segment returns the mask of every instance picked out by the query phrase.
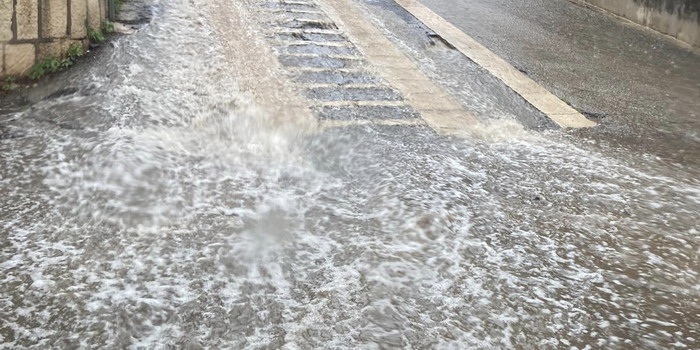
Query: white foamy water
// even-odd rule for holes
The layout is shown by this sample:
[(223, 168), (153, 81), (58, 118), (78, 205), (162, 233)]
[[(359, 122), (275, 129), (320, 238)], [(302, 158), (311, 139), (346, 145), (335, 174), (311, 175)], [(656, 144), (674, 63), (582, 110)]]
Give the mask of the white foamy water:
[(446, 138), (420, 127), (350, 127), (308, 136), (300, 130), (272, 128), (228, 75), (219, 42), (225, 40), (208, 26), (206, 14), (197, 1), (173, 1), (159, 6), (154, 22), (132, 36), (118, 39), (99, 65), (65, 83), (89, 86), (76, 95), (39, 102), (11, 122), (26, 133), (19, 139), (0, 140), (1, 180), (0, 348), (229, 348), (335, 349), (380, 348), (696, 348), (700, 341), (698, 272), (700, 187), (696, 179), (667, 171), (657, 159), (632, 162), (593, 153), (559, 132), (533, 133), (508, 123), (487, 125), (472, 132), (473, 139)]

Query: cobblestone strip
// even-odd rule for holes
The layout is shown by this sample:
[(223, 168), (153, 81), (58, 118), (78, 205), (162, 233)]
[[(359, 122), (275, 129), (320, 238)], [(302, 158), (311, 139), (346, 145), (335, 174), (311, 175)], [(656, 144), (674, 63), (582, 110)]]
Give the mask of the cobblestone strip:
[(306, 98), (314, 103), (312, 112), (323, 128), (362, 124), (408, 125), (419, 125), (423, 123), (418, 112), (405, 102), (403, 94), (372, 71), (364, 55), (318, 4), (314, 1), (264, 0), (251, 0), (250, 2), (255, 9), (266, 32), (267, 39), (281, 64), (303, 92)]
[(406, 103), (419, 112), (422, 119), (435, 130), (443, 133), (458, 136), (466, 136), (478, 124), (478, 120), (450, 95), (434, 83), (419, 70), (417, 66), (372, 24), (364, 18), (363, 14), (351, 0), (324, 0), (323, 4), (339, 23), (339, 28), (345, 31), (351, 36), (370, 65), (394, 88), (400, 91)]

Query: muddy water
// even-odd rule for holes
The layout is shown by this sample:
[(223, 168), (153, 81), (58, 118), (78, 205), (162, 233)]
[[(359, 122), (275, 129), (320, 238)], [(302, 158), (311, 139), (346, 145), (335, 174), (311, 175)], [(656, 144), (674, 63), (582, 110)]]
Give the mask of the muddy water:
[(700, 343), (699, 231), (700, 185), (697, 179), (669, 169), (653, 157), (636, 161), (597, 152), (562, 132), (529, 132), (513, 122), (485, 126), (475, 139), (445, 138), (424, 127), (361, 126), (335, 129), (311, 136), (303, 130), (271, 128), (226, 70), (220, 42), (228, 40), (212, 30), (200, 1), (171, 1), (158, 7), (153, 22), (132, 36), (120, 38), (99, 56), (95, 65), (60, 79), (79, 90), (41, 100), (23, 111), (3, 117), (1, 141), (0, 222), (0, 348), (224, 348), (345, 349), (368, 348), (697, 348)]

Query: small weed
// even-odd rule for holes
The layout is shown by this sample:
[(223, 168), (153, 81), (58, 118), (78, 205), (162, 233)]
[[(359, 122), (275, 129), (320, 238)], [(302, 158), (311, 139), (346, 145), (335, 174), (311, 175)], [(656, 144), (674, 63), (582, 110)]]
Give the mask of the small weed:
[(60, 68), (66, 68), (70, 66), (74, 63), (71, 59), (67, 58), (64, 58), (60, 60)]
[(61, 61), (53, 56), (47, 58), (34, 64), (30, 71), (29, 77), (33, 79), (38, 79), (44, 76), (44, 75), (52, 73), (58, 70), (61, 66)]
[(114, 24), (108, 21), (103, 21), (101, 24), (101, 29), (104, 34), (111, 34), (115, 33), (115, 29)]
[(105, 40), (105, 38), (101, 30), (96, 30), (93, 28), (88, 28), (88, 37), (92, 43), (99, 43)]
[(60, 59), (53, 56), (50, 56), (43, 60), (36, 63), (30, 71), (29, 76), (32, 79), (38, 79), (46, 75), (57, 71), (57, 70), (69, 67), (74, 64), (76, 59), (86, 54), (81, 44), (77, 43), (72, 43), (69, 47), (66, 53), (66, 57)]
[(85, 51), (82, 45), (77, 43), (72, 43), (69, 47), (66, 53), (66, 58), (72, 62), (74, 61), (79, 57), (81, 57), (85, 55)]
[(4, 83), (0, 86), (0, 90), (5, 91), (9, 91), (15, 88), (15, 79), (12, 77), (8, 77), (2, 82)]

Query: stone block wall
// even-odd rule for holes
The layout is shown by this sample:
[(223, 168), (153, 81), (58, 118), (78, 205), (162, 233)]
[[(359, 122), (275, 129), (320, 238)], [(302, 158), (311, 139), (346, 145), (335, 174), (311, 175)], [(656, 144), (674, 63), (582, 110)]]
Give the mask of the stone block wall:
[(79, 43), (86, 44), (88, 26), (98, 30), (102, 22), (107, 19), (107, 0), (0, 0), (0, 77), (11, 76), (22, 76), (27, 74), (35, 62), (42, 60), (50, 56), (61, 57), (72, 43)]
[(695, 47), (700, 47), (700, 0), (581, 0), (650, 28), (678, 39)]

